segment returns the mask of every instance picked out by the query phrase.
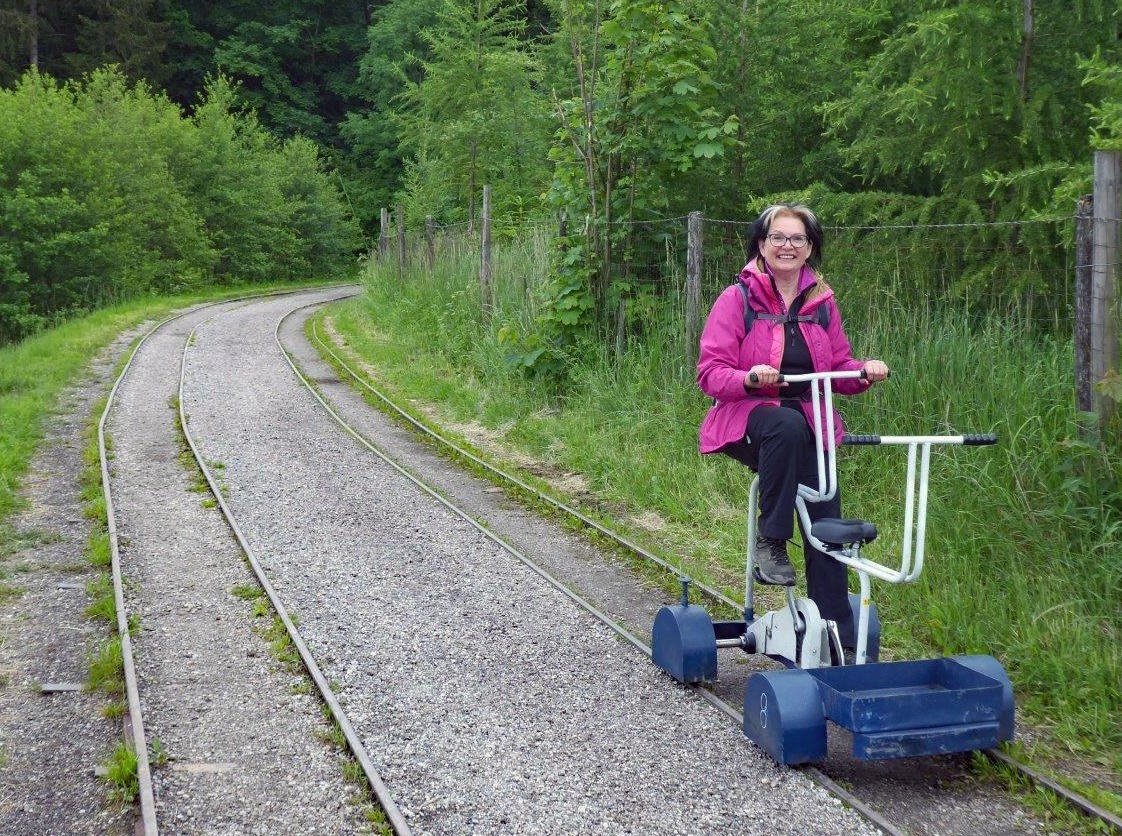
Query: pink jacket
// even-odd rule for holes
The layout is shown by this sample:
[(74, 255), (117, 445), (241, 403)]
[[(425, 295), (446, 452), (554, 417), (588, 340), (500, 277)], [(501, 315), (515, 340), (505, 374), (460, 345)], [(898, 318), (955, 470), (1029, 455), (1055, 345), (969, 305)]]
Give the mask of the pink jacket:
[[(702, 391), (716, 400), (700, 427), (699, 448), (702, 454), (713, 453), (745, 437), (749, 413), (760, 404), (778, 405), (782, 389), (774, 387), (745, 391), (744, 382), (751, 367), (764, 363), (780, 369), (784, 346), (783, 323), (757, 318), (749, 334), (745, 335), (743, 295), (734, 284), (723, 291), (714, 304), (701, 335), (697, 382)], [(800, 314), (812, 314), (820, 304), (829, 306), (828, 326), (824, 328), (815, 321), (798, 324), (807, 342), (815, 371), (861, 370), (864, 362), (853, 358), (850, 344), (844, 332), (832, 290), (805, 265), (799, 279), (799, 293), (811, 286)], [(752, 306), (758, 311), (776, 314), (786, 313), (784, 303), (775, 291), (771, 279), (754, 264), (749, 264), (740, 272), (739, 281), (748, 286)], [(833, 380), (835, 393), (856, 394), (869, 388), (870, 382), (858, 379)], [(840, 416), (835, 412), (836, 443), (840, 443), (843, 427)], [(812, 404), (807, 399), (802, 407), (808, 422), (813, 426)]]

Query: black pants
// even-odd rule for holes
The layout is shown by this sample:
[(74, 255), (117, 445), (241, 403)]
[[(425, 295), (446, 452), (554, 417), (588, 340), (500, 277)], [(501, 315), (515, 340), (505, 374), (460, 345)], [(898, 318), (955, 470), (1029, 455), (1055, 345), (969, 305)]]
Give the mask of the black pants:
[[(782, 406), (760, 405), (750, 412), (746, 440), (726, 448), (724, 452), (759, 473), (759, 511), (757, 534), (778, 539), (789, 539), (793, 536), (797, 490), (800, 483), (818, 488), (818, 474), (814, 436), (801, 410)], [(854, 618), (848, 600), (847, 568), (827, 554), (804, 545), (808, 597), (815, 602), (823, 618), (836, 621), (843, 647), (852, 648), (856, 645)], [(830, 501), (805, 503), (811, 522), (822, 518), (840, 517), (840, 489)], [(802, 530), (803, 540), (807, 544), (808, 531)]]

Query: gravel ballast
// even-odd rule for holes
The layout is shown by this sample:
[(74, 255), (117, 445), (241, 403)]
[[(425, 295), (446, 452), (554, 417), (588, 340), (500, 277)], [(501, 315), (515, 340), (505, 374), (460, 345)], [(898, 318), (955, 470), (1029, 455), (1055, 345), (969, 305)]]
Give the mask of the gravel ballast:
[(398, 804), (420, 833), (708, 832), (713, 833), (869, 833), (873, 828), (800, 774), (777, 767), (746, 741), (737, 729), (689, 691), (673, 685), (638, 653), (480, 533), (344, 435), (304, 389), (274, 345), (272, 328), (295, 299), (262, 302), (221, 315), (202, 325), (188, 357), (184, 399), (192, 431), (208, 460), (221, 461), (231, 508), (286, 604), (300, 618), (302, 634), (336, 690)]
[(270, 655), (267, 643), (257, 632), (269, 619), (251, 617), (252, 603), (231, 594), (235, 587), (253, 588), (256, 584), (220, 512), (206, 503), (210, 493), (189, 490), (196, 481), (193, 462), (183, 454), (175, 408), (181, 352), (191, 328), (236, 304), (196, 311), (162, 327), (139, 351), (119, 392), (109, 427), (114, 443), (112, 478), (129, 615), (139, 618), (140, 630), (134, 642), (143, 715), (153, 761), (153, 785), (161, 833), (267, 834), (284, 833), (344, 834), (361, 829), (360, 810), (348, 801), (356, 792), (342, 779), (338, 751), (320, 740), (329, 732), (318, 703), (299, 674), (288, 671)]

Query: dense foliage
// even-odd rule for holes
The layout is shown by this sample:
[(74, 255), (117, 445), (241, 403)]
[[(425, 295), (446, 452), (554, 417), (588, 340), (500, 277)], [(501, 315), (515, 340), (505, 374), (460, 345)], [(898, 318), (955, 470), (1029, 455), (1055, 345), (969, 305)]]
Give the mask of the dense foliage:
[(0, 341), (15, 340), (53, 318), (118, 299), (215, 283), (303, 279), (333, 274), (351, 265), (357, 234), (311, 140), (295, 137), (279, 144), (250, 115), (239, 112), (231, 85), (222, 78), (210, 84), (190, 120), (164, 96), (153, 94), (145, 84), (129, 85), (117, 70), (96, 70), (83, 81), (61, 85), (32, 71), (0, 94)]
[[(1070, 232), (1016, 226), (1021, 220), (1070, 216), (1074, 198), (1089, 188), (1090, 150), (1122, 143), (1122, 14), (1117, 3), (1089, 0), (1054, 5), (1027, 0), (811, 0), (793, 5), (715, 0), (380, 0), (202, 3), (195, 0), (66, 0), (51, 4), (32, 2), (0, 12), (0, 82), (14, 83), (28, 64), (64, 78), (110, 62), (193, 113), (204, 80), (221, 71), (239, 84), (226, 110), (248, 105), (265, 131), (315, 142), (337, 173), (348, 209), (370, 235), (376, 231), (379, 207), (403, 205), (414, 229), (430, 214), (444, 224), (476, 221), (483, 183), (492, 185), (496, 213), (510, 227), (532, 216), (568, 217), (568, 232), (553, 252), (552, 283), (542, 291), (550, 302), (536, 321), (505, 332), (510, 346), (548, 362), (576, 345), (626, 330), (622, 312), (664, 272), (651, 266), (665, 238), (636, 224), (701, 210), (707, 217), (741, 219), (774, 198), (809, 198), (836, 224), (907, 228), (926, 223), (974, 225), (978, 235), (959, 239), (946, 267), (957, 275), (938, 286), (917, 287), (917, 297), (950, 294), (990, 309), (1040, 310), (1035, 300), (1055, 297), (1069, 260)], [(183, 249), (189, 273), (206, 251)], [(922, 252), (907, 230), (897, 235), (908, 252)], [(238, 214), (218, 206), (210, 210), (231, 220)]]

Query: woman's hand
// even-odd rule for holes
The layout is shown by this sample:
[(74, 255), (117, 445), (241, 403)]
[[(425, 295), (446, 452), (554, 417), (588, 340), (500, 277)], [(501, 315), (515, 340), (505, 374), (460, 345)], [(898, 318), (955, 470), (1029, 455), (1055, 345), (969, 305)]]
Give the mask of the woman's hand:
[[(776, 385), (780, 374), (778, 370), (766, 364), (759, 364), (751, 368), (747, 377), (745, 378), (744, 385), (746, 389), (757, 388)], [(784, 386), (788, 384), (784, 383), (779, 385)], [(756, 379), (751, 379), (754, 374)]]
[(863, 366), (866, 378), (871, 382), (877, 382), (886, 379), (889, 375), (889, 368), (882, 360), (867, 360)]

